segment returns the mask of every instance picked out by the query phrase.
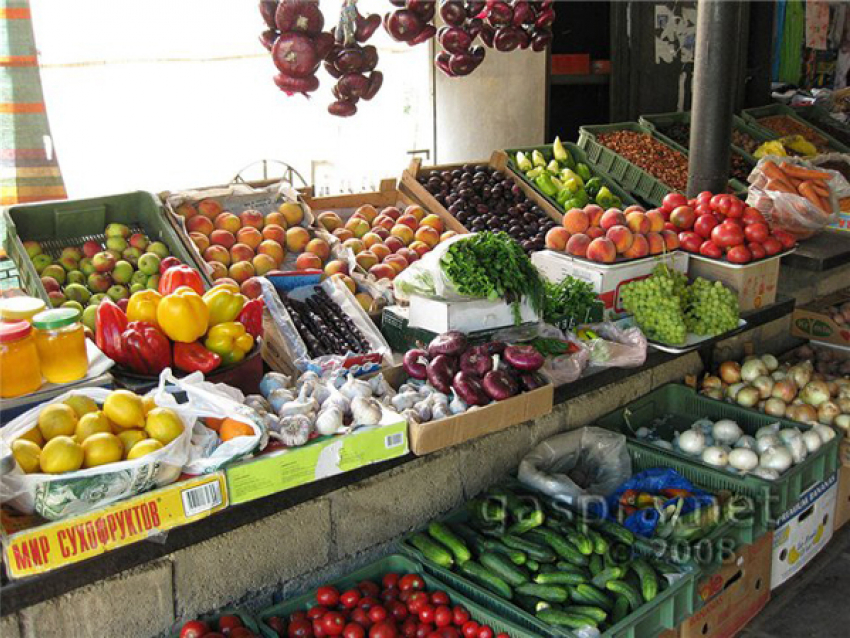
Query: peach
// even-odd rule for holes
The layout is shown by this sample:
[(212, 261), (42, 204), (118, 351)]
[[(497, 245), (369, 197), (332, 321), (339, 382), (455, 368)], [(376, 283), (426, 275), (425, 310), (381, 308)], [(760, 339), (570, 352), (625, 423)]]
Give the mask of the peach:
[(190, 238), (199, 251), (202, 252), (209, 246), (211, 242), (211, 238), (209, 238), (205, 235), (201, 233), (197, 232), (193, 232), (189, 234)]
[(231, 259), (233, 263), (244, 261), (251, 262), (255, 254), (254, 250), (250, 246), (240, 243), (236, 243), (230, 250)]
[(228, 269), (226, 265), (217, 261), (213, 262), (208, 262), (208, 265), (210, 272), (211, 279), (215, 281), (228, 276)]
[(410, 264), (419, 260), (420, 256), (417, 252), (409, 247), (400, 248), (397, 254), (405, 258), (409, 265)]
[(429, 214), (422, 219), (421, 225), (425, 226), (429, 226), (435, 229), (439, 233), (443, 233), (444, 229), (444, 223), (442, 219), (437, 215), (433, 214)]
[(236, 288), (241, 288), (240, 283), (229, 277), (226, 276), (215, 280), (217, 285), (228, 285), (232, 286)]
[(266, 226), (271, 225), (276, 225), (282, 227), (285, 231), (289, 226), (284, 215), (278, 211), (274, 211), (265, 216), (265, 222)]
[(606, 234), (606, 238), (614, 244), (617, 253), (622, 254), (626, 252), (631, 246), (634, 240), (634, 236), (630, 229), (625, 226), (617, 225), (609, 229)]
[(349, 218), (349, 221), (353, 219), (357, 219), (365, 221), (368, 223), (369, 221), (365, 216), (360, 213), (355, 211)]
[(235, 234), (242, 226), (238, 217), (230, 212), (224, 212), (219, 214), (214, 221), (214, 225), (216, 229), (228, 231)]
[(423, 242), (417, 240), (417, 241), (412, 242), (408, 248), (414, 250), (421, 257), (431, 251), (431, 247)]
[(357, 264), (362, 268), (367, 271), (375, 265), (378, 264), (378, 259), (374, 253), (368, 250), (364, 250), (357, 254), (355, 258)]
[(605, 237), (605, 231), (601, 228), (597, 226), (590, 226), (585, 233), (585, 234), (592, 239), (596, 239), (598, 238)]
[(387, 207), (382, 210), (380, 214), (390, 217), (394, 222), (398, 220), (401, 215), (401, 211), (397, 207), (391, 206), (393, 207)]
[(383, 242), (390, 237), (390, 230), (386, 228), (379, 226), (374, 226), (370, 232), (371, 232), (379, 236)]
[(612, 263), (616, 260), (617, 252), (614, 243), (610, 240), (605, 238), (597, 238), (592, 241), (587, 249), (587, 258), (600, 263)]
[(262, 276), (275, 269), (278, 265), (275, 259), (271, 256), (267, 254), (258, 254), (253, 258), (252, 262), (256, 275)]
[(405, 246), (405, 244), (402, 239), (396, 236), (390, 236), (384, 243), (391, 251), (392, 253), (396, 253), (401, 248)]
[(198, 210), (191, 203), (185, 202), (175, 208), (175, 213), (180, 216), (187, 220), (197, 215), (198, 215)]
[(645, 214), (650, 223), (650, 232), (661, 232), (664, 228), (665, 220), (663, 215), (660, 211), (656, 210), (651, 210)]
[(257, 254), (262, 254), (270, 256), (275, 262), (277, 267), (284, 261), (285, 255), (285, 250), (281, 244), (273, 240), (265, 240), (257, 247)]
[(286, 248), (292, 252), (302, 252), (309, 242), (311, 238), (309, 233), (305, 228), (298, 226), (287, 229), (286, 234)]
[(404, 213), (406, 215), (412, 215), (417, 218), (418, 223), (422, 221), (426, 215), (426, 213), (422, 207), (418, 205), (409, 205), (405, 208)]
[(584, 207), (584, 211), (588, 216), (589, 221), (591, 226), (600, 226), (600, 222), (603, 215), (605, 211), (601, 207), (597, 205), (592, 204)]
[(350, 230), (343, 228), (335, 229), (332, 234), (336, 237), (342, 242), (348, 239), (354, 238), (354, 234)]
[(665, 240), (666, 248), (669, 251), (675, 250), (679, 248), (680, 244), (677, 232), (674, 232), (666, 229), (661, 231), (661, 237)]
[(606, 231), (612, 227), (618, 225), (627, 226), (626, 216), (618, 209), (612, 208), (605, 211), (600, 219), (600, 227)]
[(286, 229), (276, 224), (268, 224), (261, 230), (262, 237), (266, 240), (270, 240), (275, 241), (282, 245), (286, 243)]
[(457, 235), (457, 232), (452, 230), (442, 232), (440, 240), (441, 243)]
[(379, 261), (384, 261), (382, 260), (393, 253), (385, 244), (381, 243), (382, 244), (376, 244), (370, 247), (369, 250), (371, 252), (377, 257)]
[(199, 215), (190, 219), (186, 223), (186, 227), (189, 232), (197, 232), (207, 236), (211, 234), (215, 228), (213, 222), (207, 217)]
[(255, 276), (255, 269), (251, 262), (245, 261), (241, 261), (231, 265), (228, 271), (230, 278), (234, 280), (238, 285)]
[(246, 209), (239, 214), (239, 220), (241, 223), (242, 227), (252, 227), (259, 230), (263, 228), (264, 224), (264, 216), (260, 211), (253, 209)]
[(646, 235), (650, 255), (656, 255), (661, 254), (666, 249), (666, 242), (660, 233), (655, 232), (651, 232)]
[(250, 226), (241, 228), (237, 233), (236, 238), (237, 242), (245, 244), (249, 246), (253, 249), (256, 249), (263, 240), (263, 237), (260, 231), (256, 228)]
[(373, 206), (369, 204), (366, 204), (359, 207), (355, 212), (355, 213), (359, 214), (371, 224), (375, 219), (378, 215), (377, 209)]
[(296, 260), (296, 270), (302, 270), (315, 269), (322, 270), (322, 262), (321, 258), (314, 254), (305, 252), (298, 256)]
[(376, 264), (370, 268), (368, 272), (377, 280), (386, 279), (393, 280), (397, 274), (395, 268), (389, 264)]
[(640, 234), (645, 234), (650, 232), (650, 222), (645, 213), (637, 211), (632, 211), (626, 215), (627, 226), (633, 233)]
[(262, 294), (262, 287), (261, 280), (256, 276), (248, 279), (241, 284), (240, 289), (241, 294), (250, 299), (259, 298)]
[(338, 274), (348, 275), (349, 271), (349, 266), (347, 262), (340, 260), (332, 260), (325, 265), (324, 271), (327, 276), (331, 276)]
[(391, 235), (400, 239), (404, 245), (409, 245), (414, 239), (414, 231), (408, 226), (401, 224), (397, 224), (391, 229), (390, 233)]
[(347, 240), (342, 244), (344, 248), (348, 248), (356, 255), (365, 249), (364, 242), (360, 239), (356, 238), (352, 238)]
[(222, 206), (217, 201), (210, 199), (204, 199), (197, 204), (197, 212), (212, 222), (223, 210)]
[(625, 215), (627, 215), (632, 212), (639, 212), (644, 213), (647, 211), (642, 206), (638, 205), (630, 205), (623, 211)]
[(572, 234), (583, 234), (590, 226), (588, 215), (581, 209), (573, 208), (566, 212), (563, 218), (563, 226)]
[(356, 294), (356, 285), (353, 279), (347, 275), (340, 273), (331, 275), (331, 278), (345, 285), (349, 289), (352, 294)]
[(559, 251), (565, 251), (567, 243), (571, 236), (571, 234), (564, 227), (554, 227), (548, 231), (545, 238), (545, 245), (547, 249)]
[(649, 253), (649, 245), (645, 235), (635, 235), (632, 245), (622, 256), (630, 259), (646, 257)]
[(399, 255), (393, 254), (384, 259), (383, 263), (391, 266), (396, 272), (396, 274), (400, 274), (408, 265), (407, 261)]
[(284, 217), (288, 227), (298, 226), (303, 220), (304, 214), (301, 205), (295, 202), (285, 202), (277, 209)]
[(440, 243), (440, 232), (432, 226), (426, 225), (422, 225), (416, 232), (414, 236), (415, 240), (422, 242), (433, 248), (435, 246)]
[(355, 297), (362, 308), (368, 313), (373, 310), (374, 300), (368, 293), (357, 293)]
[(566, 249), (569, 254), (579, 257), (585, 257), (587, 253), (587, 250), (592, 240), (588, 235), (581, 233), (573, 234), (567, 242)]
[(379, 215), (373, 222), (373, 229), (378, 228), (383, 228), (390, 231), (395, 224), (395, 221), (391, 217), (383, 215)]
[(366, 248), (370, 248), (375, 245), (383, 242), (383, 238), (379, 235), (375, 233), (370, 231), (363, 236), (362, 240)]
[(208, 262), (218, 262), (226, 266), (229, 266), (231, 262), (231, 255), (225, 247), (217, 245), (211, 245), (203, 253), (204, 260)]
[(317, 221), (319, 225), (329, 232), (331, 232), (343, 226), (343, 222), (339, 215), (332, 211), (324, 211), (317, 216)]
[(397, 224), (401, 224), (405, 225), (409, 227), (415, 231), (419, 226), (419, 222), (414, 215), (404, 215), (401, 216), (397, 222)]
[(235, 236), (230, 231), (218, 229), (213, 231), (209, 239), (210, 243), (222, 246), (229, 250), (236, 242)]
[(346, 223), (345, 228), (351, 231), (356, 238), (361, 238), (371, 230), (369, 222), (364, 219), (358, 218), (351, 218)]
[(330, 256), (330, 246), (325, 240), (318, 238), (314, 238), (309, 242), (305, 248), (306, 252), (312, 253), (320, 257), (323, 262), (327, 260)]

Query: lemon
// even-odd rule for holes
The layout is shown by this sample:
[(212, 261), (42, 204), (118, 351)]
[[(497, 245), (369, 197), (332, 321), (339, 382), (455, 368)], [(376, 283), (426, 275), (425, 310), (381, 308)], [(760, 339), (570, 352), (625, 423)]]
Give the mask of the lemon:
[(123, 444), (124, 452), (124, 457), (126, 457), (132, 447), (137, 443), (145, 439), (147, 435), (143, 430), (132, 429), (128, 430), (124, 430), (116, 434)]
[(123, 443), (116, 435), (106, 432), (101, 432), (91, 435), (83, 442), (82, 447), (84, 455), (84, 467), (89, 468), (116, 462), (122, 460), (124, 449)]
[(39, 460), (42, 450), (37, 444), (30, 440), (20, 438), (12, 442), (11, 447), (14, 458), (25, 473), (38, 473), (40, 470), (40, 464)]
[(172, 410), (168, 408), (156, 408), (149, 413), (146, 419), (145, 426), (145, 430), (150, 437), (159, 441), (165, 446), (183, 433), (183, 425), (178, 415)]
[(143, 405), (143, 411), (146, 417), (149, 412), (157, 407), (153, 396), (151, 394), (147, 396), (143, 397), (142, 401)]
[(40, 460), (42, 471), (46, 473), (57, 474), (79, 470), (82, 465), (84, 458), (83, 448), (69, 436), (63, 435), (50, 439), (45, 445), (41, 453)]
[(74, 436), (77, 420), (77, 416), (73, 409), (69, 406), (63, 403), (56, 403), (48, 406), (41, 410), (38, 419), (38, 426), (43, 437), (48, 441), (58, 436)]
[(133, 428), (139, 428), (144, 426), (144, 416), (143, 403), (141, 397), (130, 391), (126, 390), (116, 390), (109, 394), (102, 409), (110, 421), (120, 428), (126, 429)]
[(75, 432), (75, 438), (77, 442), (82, 443), (90, 436), (96, 433), (111, 433), (111, 427), (109, 421), (103, 413), (98, 411), (84, 414), (80, 419), (77, 424)]
[(45, 442), (40, 430), (36, 425), (18, 438), (31, 441), (41, 447)]
[(95, 412), (99, 410), (97, 403), (92, 399), (83, 395), (73, 395), (66, 399), (63, 403), (71, 407), (79, 419), (80, 418), (87, 413)]
[(145, 439), (135, 444), (127, 455), (127, 460), (139, 458), (156, 451), (163, 447), (162, 443), (155, 439), (149, 438), (150, 439)]

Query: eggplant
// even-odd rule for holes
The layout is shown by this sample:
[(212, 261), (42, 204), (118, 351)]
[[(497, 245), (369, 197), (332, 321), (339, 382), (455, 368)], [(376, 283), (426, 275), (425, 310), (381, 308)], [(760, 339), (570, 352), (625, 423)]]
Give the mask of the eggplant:
[(509, 376), (504, 370), (492, 370), (484, 376), (482, 384), (485, 393), (493, 400), (500, 401), (507, 399), (518, 393), (518, 387), (516, 381)]
[(402, 365), (407, 375), (412, 378), (419, 380), (427, 380), (427, 372), (426, 368), (428, 360), (428, 356), (426, 351), (421, 349), (413, 349), (404, 354)]
[(482, 377), (493, 368), (493, 363), (492, 359), (485, 349), (481, 346), (475, 346), (467, 349), (461, 356), (459, 362), (461, 372), (474, 375), (479, 378)]
[(452, 386), (456, 393), (467, 405), (471, 406), (475, 405), (482, 406), (489, 403), (489, 399), (477, 377), (462, 370), (455, 375)]
[(427, 379), (430, 384), (439, 391), (444, 394), (449, 394), (451, 391), (451, 385), (455, 372), (455, 368), (453, 360), (445, 355), (441, 354), (434, 357), (426, 366)]
[(544, 357), (532, 346), (528, 345), (522, 346), (513, 345), (506, 348), (504, 352), (504, 358), (510, 365), (519, 370), (526, 372), (533, 372), (541, 368), (545, 361)]
[(538, 372), (530, 372), (521, 374), (520, 381), (524, 390), (529, 391), (535, 390), (548, 384), (547, 380)]
[(467, 339), (466, 335), (458, 331), (450, 331), (441, 334), (434, 338), (429, 344), (427, 349), (429, 356), (434, 357), (438, 355), (458, 356), (467, 349)]

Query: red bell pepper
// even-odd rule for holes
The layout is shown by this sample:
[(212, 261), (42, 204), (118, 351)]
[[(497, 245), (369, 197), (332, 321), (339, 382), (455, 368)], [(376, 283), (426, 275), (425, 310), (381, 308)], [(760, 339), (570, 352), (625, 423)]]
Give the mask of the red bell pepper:
[(133, 321), (128, 324), (126, 330), (121, 334), (123, 358), (122, 364), (138, 374), (149, 375), (156, 375), (171, 364), (171, 342), (161, 330), (151, 323), (140, 321)]
[(167, 295), (173, 292), (178, 288), (182, 286), (188, 286), (194, 290), (199, 295), (203, 296), (204, 292), (204, 285), (199, 272), (187, 265), (181, 264), (170, 268), (161, 275), (158, 292), (163, 296)]
[(217, 354), (209, 350), (199, 341), (189, 343), (181, 342), (174, 342), (174, 365), (180, 370), (187, 372), (192, 372), (199, 371), (206, 374), (218, 368), (221, 363), (221, 357)]
[(105, 299), (97, 306), (96, 319), (96, 330), (95, 340), (98, 347), (105, 355), (117, 363), (123, 363), (122, 334), (127, 327), (128, 322), (125, 312), (109, 299)]
[(246, 331), (254, 338), (262, 337), (263, 333), (263, 318), (264, 302), (262, 298), (257, 298), (249, 301), (244, 305), (237, 318), (238, 322), (245, 326)]

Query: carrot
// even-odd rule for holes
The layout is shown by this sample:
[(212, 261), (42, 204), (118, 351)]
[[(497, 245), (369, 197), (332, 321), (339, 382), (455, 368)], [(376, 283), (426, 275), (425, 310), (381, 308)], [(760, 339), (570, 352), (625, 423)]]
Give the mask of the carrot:
[(800, 194), (814, 206), (826, 213), (827, 209), (820, 197), (810, 183), (804, 182), (800, 187)]
[(800, 179), (789, 176), (786, 177), (787, 182), (785, 182), (789, 184), (794, 188), (799, 190), (799, 186), (805, 181)]
[(764, 163), (762, 167), (762, 171), (768, 178), (773, 179), (786, 181), (786, 176), (782, 170), (774, 163), (770, 161)]
[(829, 197), (830, 192), (827, 186), (824, 185), (822, 181), (816, 180), (811, 180), (807, 181), (802, 182), (811, 184), (812, 188), (817, 192), (819, 196), (824, 197)]
[(791, 194), (798, 194), (797, 190), (789, 185), (787, 182), (781, 179), (770, 179), (767, 184), (767, 189), (769, 190), (783, 192)]
[(825, 172), (805, 168), (786, 162), (781, 162), (780, 167), (787, 175), (806, 180), (817, 179), (827, 180), (831, 178), (830, 174)]

